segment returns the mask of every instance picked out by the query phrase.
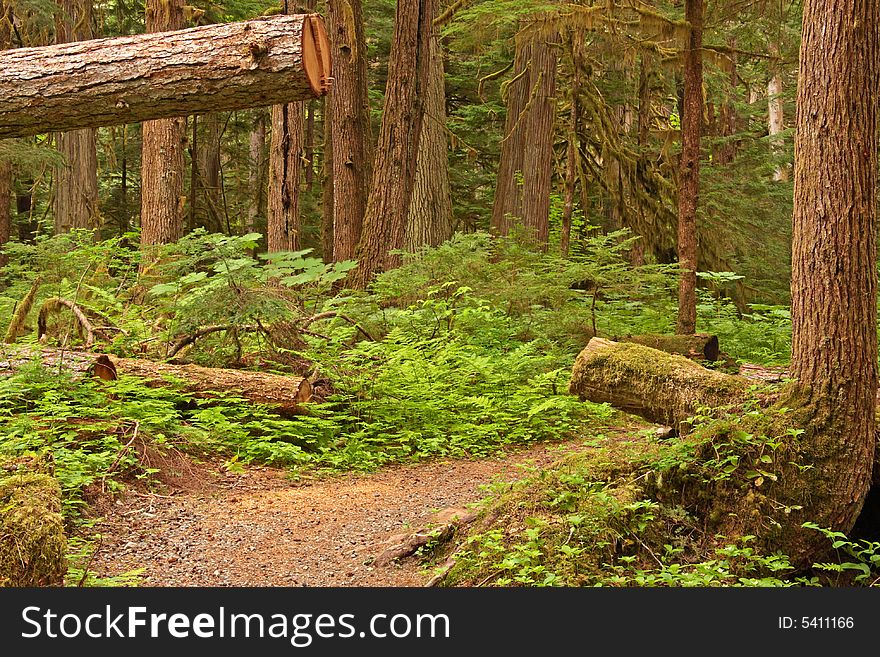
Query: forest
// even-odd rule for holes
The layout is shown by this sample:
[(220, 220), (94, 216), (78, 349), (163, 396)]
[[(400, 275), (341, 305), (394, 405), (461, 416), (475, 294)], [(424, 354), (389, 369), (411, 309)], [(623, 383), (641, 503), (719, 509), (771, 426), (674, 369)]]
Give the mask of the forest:
[(491, 587), (869, 587), (880, 581), (880, 462), (875, 456), (878, 399), (877, 178), (880, 3), (858, 0), (273, 0), (0, 0), (0, 587), (276, 586)]

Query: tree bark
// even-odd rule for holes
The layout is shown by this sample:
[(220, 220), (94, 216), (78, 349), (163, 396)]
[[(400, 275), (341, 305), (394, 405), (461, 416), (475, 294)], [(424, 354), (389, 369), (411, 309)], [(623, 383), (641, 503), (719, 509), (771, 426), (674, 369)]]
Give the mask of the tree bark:
[(810, 422), (806, 436), (813, 467), (806, 473), (809, 501), (803, 518), (838, 531), (849, 531), (861, 509), (871, 479), (877, 385), (876, 249), (877, 159), (877, 89), (880, 84), (878, 30), (880, 8), (871, 0), (807, 0), (804, 4), (795, 147), (792, 282), (792, 373), (798, 382), (798, 392), (807, 404)]
[(94, 353), (55, 349), (7, 348), (0, 356), (0, 375), (10, 375), (33, 362), (38, 354), (44, 368), (67, 371), (79, 376), (89, 376), (113, 381), (120, 375), (138, 376), (147, 385), (154, 387), (169, 385), (169, 380), (177, 380), (181, 383), (183, 390), (200, 398), (210, 398), (224, 394), (235, 394), (256, 403), (269, 405), (282, 412), (295, 412), (301, 409), (303, 404), (311, 399), (311, 385), (308, 380), (301, 377), (279, 375), (254, 371), (203, 367), (195, 365), (174, 365), (145, 360), (122, 358)]
[[(774, 63), (771, 68), (771, 76), (767, 86), (768, 100), (768, 112), (769, 116), (768, 127), (772, 154), (778, 157), (784, 144), (780, 136), (784, 129), (784, 107), (781, 95), (783, 90), (782, 78), (778, 63)], [(774, 171), (773, 180), (777, 182), (788, 180), (789, 175), (788, 168), (779, 165)], [(780, 51), (774, 43), (771, 47), (771, 55), (778, 57)]]
[(299, 208), (300, 186), (302, 175), (303, 129), (303, 102), (272, 106), (271, 114), (272, 133), (269, 160), (269, 181), (267, 211), (267, 244), (269, 252), (292, 251), (300, 248), (300, 223)]
[(0, 54), (0, 138), (32, 135), (45, 132), (128, 123), (213, 111), (230, 111), (318, 97), (326, 93), (329, 83), (329, 63), (322, 20), (314, 15), (288, 15), (229, 24), (202, 26), (174, 32), (138, 35), (34, 48), (20, 48)]
[(198, 165), (198, 190), (202, 199), (203, 211), (202, 216), (197, 215), (197, 225), (204, 227), (207, 231), (212, 233), (223, 232), (224, 218), (222, 191), (221, 150), (225, 119), (215, 111), (200, 117), (199, 123), (203, 126), (203, 131), (196, 150)]
[[(56, 147), (64, 161), (55, 169), (54, 192), (54, 221), (56, 234), (80, 228), (94, 228), (98, 210), (97, 166), (97, 132), (93, 127), (56, 134)], [(56, 19), (56, 43), (62, 44), (90, 39), (92, 35), (92, 0), (59, 0), (59, 13)]]
[[(172, 243), (183, 235), (183, 216), (185, 204), (184, 187), (185, 165), (184, 151), (186, 143), (186, 121), (184, 116), (143, 122), (142, 132), (141, 183), (141, 246)], [(148, 0), (146, 7), (146, 32), (159, 32), (183, 29), (185, 25), (183, 0)]]
[(525, 117), (531, 89), (529, 71), (534, 43), (532, 39), (518, 35), (515, 41), (515, 54), (512, 79), (506, 88), (506, 116), (492, 213), (490, 225), (492, 232), (506, 237), (512, 227), (515, 219), (522, 216), (522, 158), (527, 122)]
[(508, 109), (491, 224), (495, 232), (503, 235), (508, 233), (514, 221), (521, 221), (528, 234), (541, 248), (546, 249), (549, 232), (550, 193), (552, 178), (553, 133), (555, 118), (555, 85), (557, 61), (555, 51), (549, 46), (547, 35), (539, 37), (530, 34), (517, 37), (517, 51), (514, 67), (514, 78), (508, 90)]
[(262, 110), (257, 110), (249, 138), (249, 191), (247, 227), (250, 232), (260, 232), (264, 234), (266, 190), (266, 162), (264, 153), (266, 142), (266, 113)]
[(323, 101), (324, 105), (323, 115), (323, 162), (321, 183), (322, 187), (322, 222), (321, 226), (322, 256), (325, 263), (331, 263), (335, 261), (334, 248), (335, 237), (334, 224), (334, 191), (333, 162), (333, 125), (330, 119), (331, 108), (334, 98), (328, 95)]
[(561, 231), (560, 252), (563, 258), (569, 257), (573, 213), (578, 176), (580, 148), (579, 142), (580, 112), (581, 70), (583, 61), (581, 52), (584, 35), (582, 31), (576, 30), (570, 33), (570, 41), (572, 68), (571, 103), (569, 120), (570, 125), (567, 137), (564, 188), (564, 200)]
[[(430, 44), (437, 0), (398, 0), (394, 32), (380, 135), (361, 237), (356, 256), (359, 264), (347, 281), (352, 287), (364, 289), (376, 273), (397, 266), (400, 257), (390, 255), (390, 251), (404, 247), (406, 222), (411, 203), (417, 158), (424, 114), (424, 99), (429, 80)], [(334, 145), (342, 140), (338, 132), (334, 137)]]
[(332, 260), (341, 261), (353, 259), (360, 240), (371, 177), (370, 126), (367, 69), (367, 48), (365, 38), (361, 0), (329, 0), (329, 29), (333, 37), (331, 45), (334, 68), (334, 86), (328, 101), (325, 125), (330, 125), (332, 149), (324, 148), (331, 164), (333, 192), (332, 203), (332, 229), (333, 241)]
[(679, 303), (677, 329), (678, 334), (693, 334), (696, 329), (696, 286), (697, 244), (696, 227), (699, 189), (700, 149), (703, 111), (702, 66), (703, 0), (685, 0), (686, 19), (690, 26), (688, 41), (684, 54), (684, 99), (681, 120), (682, 148), (679, 175), (678, 254), (681, 269), (679, 289)]
[(609, 403), (615, 407), (640, 416), (650, 421), (682, 429), (682, 425), (702, 407), (718, 409), (743, 402), (748, 396), (750, 380), (709, 370), (682, 356), (670, 354), (638, 344), (618, 343), (594, 337), (576, 358), (568, 391), (584, 399), (599, 403)]
[(430, 73), (425, 98), (425, 114), (419, 146), (412, 200), (408, 217), (405, 244), (406, 250), (413, 252), (424, 246), (436, 246), (451, 238), (453, 230), (453, 212), (448, 165), (448, 141), (446, 131), (446, 109), (445, 80), (442, 48), (437, 34), (431, 38), (430, 63)]

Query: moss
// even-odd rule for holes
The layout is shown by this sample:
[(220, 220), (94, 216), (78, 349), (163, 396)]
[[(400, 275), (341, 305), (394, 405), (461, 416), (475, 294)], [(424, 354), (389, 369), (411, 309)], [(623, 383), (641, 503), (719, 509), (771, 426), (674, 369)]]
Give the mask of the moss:
[(0, 478), (0, 585), (20, 587), (54, 585), (62, 584), (66, 568), (65, 554), (66, 542), (61, 512), (61, 494), (58, 482), (49, 475), (38, 473), (24, 473)]

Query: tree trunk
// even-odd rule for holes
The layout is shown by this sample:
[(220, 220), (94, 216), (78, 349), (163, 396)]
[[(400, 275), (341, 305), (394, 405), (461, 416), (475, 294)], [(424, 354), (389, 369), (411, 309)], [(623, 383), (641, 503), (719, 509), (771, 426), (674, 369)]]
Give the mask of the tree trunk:
[[(767, 90), (768, 96), (769, 130), (771, 149), (773, 154), (778, 157), (784, 144), (780, 135), (784, 129), (784, 111), (783, 100), (781, 96), (783, 88), (781, 74), (778, 63), (774, 63), (771, 68), (771, 74)], [(774, 170), (773, 180), (777, 182), (787, 181), (789, 176), (788, 169), (783, 166), (779, 166)], [(774, 43), (771, 47), (771, 55), (778, 57), (779, 49)]]
[(271, 113), (272, 132), (269, 159), (269, 179), (267, 211), (267, 244), (269, 252), (292, 251), (300, 248), (300, 225), (299, 206), (300, 186), (302, 174), (303, 126), (303, 102), (272, 106)]
[[(411, 201), (424, 114), (424, 100), (430, 73), (430, 44), (437, 0), (398, 0), (380, 135), (360, 242), (357, 251), (358, 268), (354, 270), (348, 281), (353, 288), (365, 288), (377, 272), (397, 266), (400, 257), (390, 255), (390, 251), (404, 247), (406, 223)], [(334, 145), (343, 139), (337, 132), (334, 136)], [(334, 160), (337, 169), (340, 163)]]
[(325, 143), (325, 155), (332, 167), (325, 166), (332, 174), (332, 226), (333, 250), (328, 254), (334, 261), (353, 260), (360, 240), (370, 183), (370, 126), (367, 69), (367, 48), (365, 38), (361, 0), (329, 0), (329, 29), (333, 37), (331, 45), (334, 68), (334, 86), (326, 108), (325, 121), (325, 134), (332, 132), (331, 149)]
[[(184, 187), (185, 165), (184, 151), (186, 142), (186, 121), (184, 116), (143, 122), (142, 132), (141, 185), (141, 246), (172, 243), (183, 235), (183, 216), (185, 204)], [(160, 32), (184, 29), (184, 0), (148, 0), (146, 8), (146, 28), (148, 32)]]
[(880, 84), (878, 30), (878, 3), (867, 0), (807, 0), (804, 6), (798, 94), (794, 190), (792, 281), (792, 373), (798, 382), (798, 392), (807, 405), (810, 423), (806, 437), (813, 467), (806, 473), (808, 503), (802, 518), (839, 531), (849, 531), (860, 511), (871, 480), (877, 387), (876, 262), (877, 147), (877, 89)]
[(511, 81), (506, 88), (506, 117), (500, 156), (492, 214), (490, 224), (492, 232), (506, 237), (512, 227), (515, 219), (522, 216), (522, 158), (527, 121), (525, 117), (531, 88), (529, 77), (529, 71), (534, 41), (518, 35), (515, 41), (515, 56)]
[(571, 234), (575, 195), (578, 176), (580, 147), (579, 143), (581, 72), (583, 62), (581, 53), (584, 36), (583, 31), (571, 31), (571, 40), (572, 80), (571, 89), (570, 126), (567, 139), (566, 154), (566, 164), (564, 186), (564, 200), (561, 232), (560, 253), (563, 258), (568, 258), (570, 249)]
[(250, 232), (260, 232), (265, 234), (265, 227), (266, 175), (265, 158), (264, 154), (266, 142), (266, 116), (264, 110), (257, 110), (255, 116), (249, 139), (249, 191), (247, 227)]
[(719, 409), (745, 401), (751, 382), (746, 379), (709, 370), (682, 356), (669, 354), (640, 344), (618, 343), (594, 337), (577, 358), (573, 368), (569, 389), (572, 394), (597, 403), (606, 403), (654, 422), (680, 429), (701, 407)]
[[(54, 218), (56, 234), (80, 228), (94, 228), (98, 210), (97, 167), (97, 133), (93, 127), (56, 134), (56, 147), (64, 161), (55, 169), (54, 194)], [(61, 44), (90, 39), (92, 35), (92, 9), (91, 0), (59, 0), (59, 13), (56, 20), (56, 43)]]
[(169, 33), (146, 34), (34, 48), (19, 48), (0, 54), (0, 138), (32, 135), (44, 132), (120, 124), (215, 111), (231, 111), (317, 97), (325, 94), (329, 83), (329, 63), (322, 19), (313, 15), (289, 15), (229, 24), (203, 26)]
[(679, 291), (679, 304), (677, 330), (678, 334), (693, 334), (696, 328), (697, 213), (699, 189), (700, 147), (703, 115), (702, 64), (703, 0), (685, 0), (686, 18), (690, 25), (690, 31), (684, 55), (684, 99), (681, 120), (682, 148), (679, 175), (678, 252), (681, 269)]
[(221, 166), (221, 148), (224, 129), (224, 119), (220, 114), (213, 112), (199, 118), (204, 129), (197, 149), (198, 171), (198, 187), (204, 207), (204, 212), (197, 224), (212, 233), (223, 232), (223, 216)]
[(442, 48), (437, 34), (431, 38), (430, 73), (425, 98), (425, 114), (419, 146), (412, 200), (408, 217), (405, 244), (406, 250), (413, 252), (424, 246), (436, 246), (451, 238), (453, 230), (453, 213), (448, 166), (448, 141), (446, 131), (446, 111), (445, 80)]
[(334, 254), (334, 193), (333, 166), (333, 125), (329, 119), (333, 98), (329, 96), (323, 100), (322, 124), (323, 128), (323, 162), (321, 178), (322, 192), (322, 221), (321, 226), (322, 256), (325, 263), (331, 263), (335, 261)]
[(548, 43), (551, 37), (517, 36), (514, 77), (508, 89), (507, 115), (491, 223), (494, 232), (504, 235), (508, 233), (514, 220), (521, 221), (530, 238), (546, 250), (549, 231), (550, 190), (552, 178), (553, 132), (555, 116), (555, 104), (556, 54)]
[(283, 412), (295, 412), (311, 399), (311, 385), (308, 380), (301, 377), (280, 375), (254, 371), (203, 367), (195, 365), (175, 365), (145, 360), (121, 358), (93, 353), (54, 349), (35, 349), (28, 347), (6, 349), (0, 358), (0, 375), (9, 375), (32, 363), (37, 354), (45, 368), (68, 371), (75, 375), (96, 377), (105, 380), (115, 380), (120, 374), (138, 377), (146, 384), (152, 387), (169, 385), (169, 379), (181, 381), (183, 390), (200, 398), (218, 397), (228, 393), (240, 396), (254, 403), (269, 405)]

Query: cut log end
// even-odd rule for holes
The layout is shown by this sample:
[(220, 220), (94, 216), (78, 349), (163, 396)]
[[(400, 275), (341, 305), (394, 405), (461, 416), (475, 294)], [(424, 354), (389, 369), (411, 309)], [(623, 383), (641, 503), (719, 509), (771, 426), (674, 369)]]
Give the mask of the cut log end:
[(329, 42), (323, 22), (318, 14), (312, 14), (304, 21), (303, 32), (303, 63), (307, 79), (312, 90), (316, 96), (325, 96), (331, 88), (332, 78)]

